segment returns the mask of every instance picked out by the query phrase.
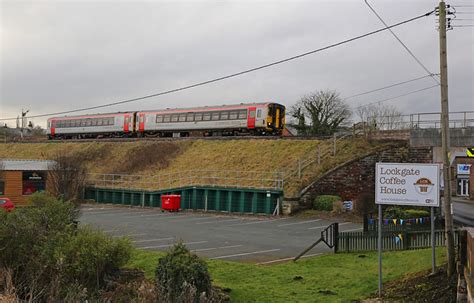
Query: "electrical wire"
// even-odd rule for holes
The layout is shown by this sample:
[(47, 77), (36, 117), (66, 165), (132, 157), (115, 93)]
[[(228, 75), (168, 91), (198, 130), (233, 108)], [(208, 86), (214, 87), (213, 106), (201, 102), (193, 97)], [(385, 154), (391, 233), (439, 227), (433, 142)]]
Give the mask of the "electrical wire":
[[(297, 59), (313, 54), (348, 43), (353, 41), (358, 40), (395, 27), (429, 16), (435, 12), (435, 10), (423, 14), (397, 23), (392, 25), (344, 40), (333, 44), (310, 51), (304, 53), (280, 60), (242, 71), (201, 82), (161, 92), (147, 95), (140, 97), (114, 102), (95, 106), (87, 107), (71, 110), (29, 116), (28, 118), (36, 118), (73, 113), (83, 111), (108, 107), (118, 105), (134, 102), (150, 98), (169, 94), (209, 84), (231, 78), (263, 69)], [(6, 121), (9, 120), (15, 120), (18, 118), (0, 118), (0, 120)]]
[(364, 95), (379, 91), (390, 88), (394, 87), (408, 83), (423, 79), (429, 77), (431, 77), (431, 75), (424, 75), (426, 76), (419, 77), (401, 82), (400, 82), (386, 86), (376, 89), (353, 95), (343, 98), (343, 100), (348, 100), (348, 99)]
[(387, 24), (382, 18), (368, 2), (368, 0), (364, 0), (364, 1), (369, 8), (377, 17), (382, 23), (384, 25), (385, 25), (390, 32), (396, 39), (404, 48), (410, 55), (425, 71), (437, 84), (440, 84), (439, 80), (435, 78), (434, 73), (431, 72), (414, 54), (408, 47), (406, 44), (401, 41), (401, 40), (394, 32), (390, 27), (389, 29)]
[(432, 85), (434, 86), (427, 87), (417, 90), (413, 91), (400, 95), (392, 97), (385, 99), (380, 100), (375, 102), (368, 103), (366, 104), (360, 105), (354, 108), (356, 109), (364, 107), (375, 104), (379, 104), (384, 102), (392, 100), (409, 95), (427, 90), (437, 87), (439, 87), (439, 85)]

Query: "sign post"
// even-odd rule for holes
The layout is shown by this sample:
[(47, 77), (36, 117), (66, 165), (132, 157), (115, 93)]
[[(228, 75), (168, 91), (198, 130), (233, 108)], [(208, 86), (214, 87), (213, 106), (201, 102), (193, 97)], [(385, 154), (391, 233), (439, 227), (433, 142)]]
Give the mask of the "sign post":
[(378, 238), (379, 270), (379, 296), (382, 297), (382, 205), (418, 206), (431, 207), (431, 235), (432, 257), (432, 271), (435, 272), (435, 244), (434, 221), (434, 207), (439, 207), (439, 167), (437, 164), (393, 163), (376, 163), (375, 203), (378, 204), (379, 222)]

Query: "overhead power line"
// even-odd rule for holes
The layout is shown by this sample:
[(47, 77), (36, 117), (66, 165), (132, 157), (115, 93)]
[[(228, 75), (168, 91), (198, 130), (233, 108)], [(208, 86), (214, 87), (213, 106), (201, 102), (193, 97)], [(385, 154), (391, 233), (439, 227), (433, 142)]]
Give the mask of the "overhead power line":
[(408, 47), (406, 44), (401, 41), (401, 40), (394, 32), (391, 28), (389, 28), (387, 24), (382, 18), (368, 2), (368, 0), (364, 0), (366, 4), (369, 8), (377, 17), (387, 28), (390, 32), (404, 48), (410, 55), (426, 72), (437, 84), (440, 84), (439, 80), (435, 78), (434, 73), (428, 70), (428, 69), (414, 54)]
[(427, 75), (425, 76), (424, 76), (412, 79), (406, 81), (400, 82), (386, 86), (376, 89), (353, 95), (343, 98), (343, 100), (348, 100), (348, 99), (364, 95), (379, 91), (390, 88), (394, 87), (408, 83), (423, 79), (429, 77), (431, 77), (431, 75)]
[[(304, 57), (313, 54), (329, 49), (361, 39), (392, 28), (429, 16), (435, 12), (434, 10), (423, 14), (397, 23), (389, 26), (360, 35), (323, 47), (297, 55), (249, 69), (224, 76), (219, 77), (209, 80), (185, 86), (178, 88), (134, 98), (110, 103), (77, 109), (29, 116), (29, 118), (36, 118), (73, 113), (83, 111), (108, 107), (118, 105), (134, 102), (150, 98), (169, 94), (205, 85), (231, 78), (256, 71)], [(14, 120), (17, 118), (0, 118), (0, 120), (6, 121), (9, 120)]]
[(417, 90), (413, 91), (400, 95), (392, 97), (374, 102), (369, 103), (357, 106), (357, 107), (354, 108), (356, 109), (364, 107), (375, 104), (379, 104), (384, 102), (396, 99), (402, 97), (410, 95), (416, 93), (431, 89), (440, 86), (438, 85), (432, 85), (434, 86), (427, 87)]

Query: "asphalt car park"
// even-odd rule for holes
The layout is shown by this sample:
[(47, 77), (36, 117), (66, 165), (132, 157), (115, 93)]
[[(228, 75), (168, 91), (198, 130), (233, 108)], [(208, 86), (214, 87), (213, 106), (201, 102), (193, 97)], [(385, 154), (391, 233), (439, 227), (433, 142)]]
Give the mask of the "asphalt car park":
[[(268, 264), (290, 260), (318, 239), (322, 231), (333, 222), (321, 219), (301, 219), (290, 217), (274, 217), (244, 216), (221, 213), (175, 212), (163, 212), (159, 209), (155, 208), (123, 207), (108, 205), (83, 205), (81, 209), (80, 224), (89, 224), (109, 234), (114, 237), (127, 236), (131, 239), (134, 246), (141, 249), (165, 251), (180, 241), (197, 254), (206, 258)], [(357, 231), (362, 230), (361, 224), (340, 221), (339, 226), (339, 231)], [(306, 257), (332, 252), (325, 244), (321, 243), (307, 253)]]

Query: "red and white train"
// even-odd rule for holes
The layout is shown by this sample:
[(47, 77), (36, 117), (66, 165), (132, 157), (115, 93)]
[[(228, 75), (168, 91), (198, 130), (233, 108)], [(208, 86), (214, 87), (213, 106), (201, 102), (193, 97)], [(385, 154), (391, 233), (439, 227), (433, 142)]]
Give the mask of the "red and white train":
[(281, 135), (285, 125), (285, 106), (277, 103), (254, 103), (246, 104), (159, 110), (153, 111), (124, 112), (104, 114), (73, 116), (54, 117), (47, 120), (47, 134), (49, 139), (69, 139), (115, 137), (139, 137), (143, 136), (156, 137), (218, 136), (239, 135)]

